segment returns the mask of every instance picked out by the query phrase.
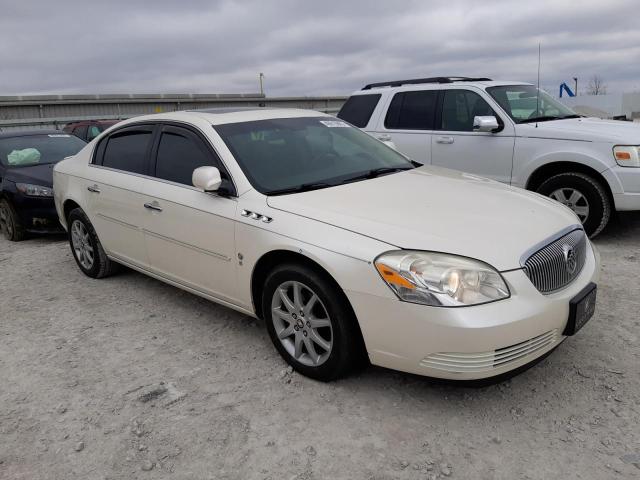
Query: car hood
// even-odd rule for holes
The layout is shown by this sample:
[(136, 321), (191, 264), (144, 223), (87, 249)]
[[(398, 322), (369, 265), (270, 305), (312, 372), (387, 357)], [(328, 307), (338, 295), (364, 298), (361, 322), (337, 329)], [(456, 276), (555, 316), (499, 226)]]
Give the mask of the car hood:
[(445, 252), (479, 259), (502, 271), (521, 267), (520, 258), (530, 248), (571, 225), (579, 224), (577, 217), (567, 208), (543, 196), (472, 175), (445, 169), (425, 167), (340, 186), (296, 194), (268, 197), (267, 202), (271, 207), (317, 220), (376, 239), (400, 248)]
[(521, 136), (573, 140), (605, 142), (633, 145), (640, 145), (640, 125), (636, 123), (613, 120), (604, 120), (596, 118), (579, 118), (575, 119), (556, 120), (539, 122), (536, 127), (536, 123), (516, 124), (516, 135)]
[(15, 183), (29, 183), (52, 188), (53, 184), (53, 170), (54, 164), (44, 164), (40, 165), (21, 167), (8, 168), (5, 174), (5, 178)]

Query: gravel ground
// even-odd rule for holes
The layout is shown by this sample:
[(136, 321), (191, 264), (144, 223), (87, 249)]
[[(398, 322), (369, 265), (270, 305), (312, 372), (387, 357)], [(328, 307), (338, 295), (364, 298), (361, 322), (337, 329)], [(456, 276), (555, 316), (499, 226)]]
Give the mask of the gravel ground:
[(603, 268), (596, 315), (577, 336), (568, 340), (539, 365), (507, 382), (479, 389), (445, 384), (372, 366), (357, 376), (329, 384), (318, 383), (291, 372), (275, 352), (262, 323), (129, 270), (105, 280), (89, 280), (76, 267), (64, 238), (38, 238), (17, 244), (0, 241), (0, 478), (13, 479), (418, 479), (449, 478), (471, 479), (640, 478), (640, 374), (639, 363), (640, 297), (640, 214), (622, 215), (595, 241), (602, 254)]

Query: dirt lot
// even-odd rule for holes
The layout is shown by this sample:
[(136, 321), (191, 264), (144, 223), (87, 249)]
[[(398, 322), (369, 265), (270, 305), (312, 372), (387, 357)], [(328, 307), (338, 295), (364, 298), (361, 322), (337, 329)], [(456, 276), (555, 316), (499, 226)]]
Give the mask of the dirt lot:
[(64, 238), (32, 239), (16, 245), (0, 239), (0, 478), (15, 479), (399, 479), (459, 478), (464, 479), (640, 478), (640, 214), (626, 214), (596, 240), (604, 261), (596, 317), (539, 365), (508, 382), (478, 389), (439, 384), (422, 378), (371, 367), (359, 375), (329, 385), (315, 382), (288, 371), (271, 344), (262, 323), (129, 270), (106, 280), (89, 280), (76, 267)]

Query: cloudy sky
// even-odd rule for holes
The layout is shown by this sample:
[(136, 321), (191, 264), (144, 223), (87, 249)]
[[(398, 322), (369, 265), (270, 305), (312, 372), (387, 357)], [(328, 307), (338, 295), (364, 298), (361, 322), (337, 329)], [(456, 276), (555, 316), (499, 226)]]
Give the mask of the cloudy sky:
[(163, 92), (212, 93), (258, 92), (258, 72), (265, 72), (265, 91), (269, 96), (346, 94), (366, 83), (391, 79), (444, 75), (487, 76), (491, 78), (536, 81), (538, 43), (542, 43), (542, 86), (555, 92), (563, 80), (571, 85), (575, 75), (584, 87), (592, 75), (601, 75), (611, 92), (640, 89), (640, 30), (637, 18), (637, 0), (529, 0), (450, 0), (446, 1), (304, 0), (152, 0), (105, 0), (98, 2), (67, 0), (0, 0), (0, 95), (51, 93), (159, 93)]

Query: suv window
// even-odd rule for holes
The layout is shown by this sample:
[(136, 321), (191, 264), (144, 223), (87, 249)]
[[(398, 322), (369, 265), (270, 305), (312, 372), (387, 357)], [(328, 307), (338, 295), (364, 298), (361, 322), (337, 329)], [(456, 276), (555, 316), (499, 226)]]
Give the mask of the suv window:
[(187, 130), (176, 127), (164, 127), (161, 135), (156, 158), (155, 177), (186, 185), (192, 185), (192, 174), (195, 169), (202, 166), (214, 166), (220, 168), (217, 160), (198, 137)]
[(99, 135), (102, 131), (100, 127), (96, 125), (92, 125), (88, 127), (87, 137), (87, 141), (90, 141)]
[(115, 133), (108, 138), (104, 152), (102, 165), (107, 167), (139, 174), (145, 174), (147, 153), (152, 136), (152, 129), (150, 127), (146, 129), (129, 129)]
[(355, 95), (350, 97), (342, 107), (337, 115), (337, 117), (347, 121), (357, 127), (362, 128), (366, 127), (381, 97), (381, 94), (371, 94), (367, 95)]
[(468, 90), (445, 90), (442, 107), (441, 130), (450, 131), (465, 131), (469, 132), (473, 131), (473, 122), (475, 116), (494, 116), (499, 119), (487, 102), (478, 94)]
[(434, 127), (434, 118), (437, 95), (437, 91), (433, 90), (429, 91), (413, 91), (396, 93), (392, 100), (387, 113), (384, 124), (387, 129), (432, 130)]
[(86, 136), (87, 126), (78, 126), (74, 128), (72, 134), (84, 140)]

